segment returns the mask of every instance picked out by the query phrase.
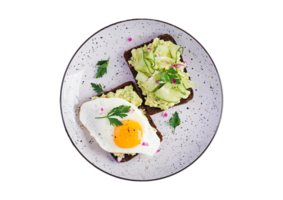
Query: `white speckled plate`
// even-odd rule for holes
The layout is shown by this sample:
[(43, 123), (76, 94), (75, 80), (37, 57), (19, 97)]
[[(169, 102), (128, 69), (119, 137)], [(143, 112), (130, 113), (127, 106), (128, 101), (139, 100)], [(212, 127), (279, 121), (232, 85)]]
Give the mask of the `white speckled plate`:
[[(104, 28), (95, 33), (83, 43), (75, 53), (70, 62), (67, 68), (62, 82), (60, 99), (62, 118), (67, 133), (72, 143), (84, 158), (96, 168), (110, 175), (127, 180), (142, 181), (158, 180), (172, 175), (177, 173), (188, 167), (198, 159), (208, 147), (215, 135), (219, 125), (221, 117), (223, 105), (222, 88), (218, 72), (210, 56), (200, 43), (189, 34), (183, 30), (171, 24), (157, 20), (147, 19), (133, 19), (115, 23)], [(89, 133), (80, 123), (78, 119), (78, 113), (80, 105), (97, 94), (91, 87), (90, 82), (101, 83), (105, 91), (107, 91), (127, 81), (135, 81), (124, 59), (123, 55), (126, 50), (150, 40), (161, 34), (170, 34), (176, 41), (180, 45), (184, 47), (183, 59), (188, 62), (187, 70), (191, 78), (198, 86), (194, 89), (194, 98), (186, 104), (169, 109), (167, 118), (163, 118), (161, 113), (151, 116), (164, 137), (160, 147), (161, 151), (152, 157), (143, 155), (139, 155), (128, 162), (122, 163), (118, 163), (113, 159), (109, 153), (102, 150), (96, 142), (90, 137)], [(103, 78), (95, 79), (97, 61), (111, 57), (108, 72)], [(169, 119), (176, 110), (179, 114), (181, 119), (181, 125), (176, 128), (176, 133), (173, 135), (173, 129), (168, 123)], [(127, 40), (130, 36), (134, 39), (130, 42)]]

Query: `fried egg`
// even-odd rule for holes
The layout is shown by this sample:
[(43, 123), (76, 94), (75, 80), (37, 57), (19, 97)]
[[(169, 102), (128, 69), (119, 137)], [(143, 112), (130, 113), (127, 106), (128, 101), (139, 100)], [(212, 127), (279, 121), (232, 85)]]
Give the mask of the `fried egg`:
[[(146, 117), (143, 114), (137, 107), (125, 100), (120, 98), (99, 98), (94, 100), (83, 103), (80, 108), (79, 114), (79, 118), (84, 127), (89, 131), (91, 136), (95, 139), (102, 149), (108, 152), (115, 153), (123, 153), (127, 154), (138, 153), (147, 155), (152, 156), (158, 149), (160, 144), (160, 140), (155, 131), (154, 131)], [(99, 119), (94, 119), (97, 117), (101, 117), (105, 116), (114, 108), (120, 106), (120, 105), (131, 106), (131, 111), (123, 119), (117, 116), (110, 117), (117, 119), (123, 123), (123, 125), (117, 126), (112, 126), (107, 118)]]

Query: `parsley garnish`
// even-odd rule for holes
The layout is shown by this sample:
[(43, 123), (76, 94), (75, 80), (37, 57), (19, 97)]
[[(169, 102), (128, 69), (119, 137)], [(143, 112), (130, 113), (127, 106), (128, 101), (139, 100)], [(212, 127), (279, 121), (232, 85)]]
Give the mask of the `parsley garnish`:
[(109, 117), (118, 116), (122, 118), (126, 117), (128, 112), (129, 112), (131, 106), (129, 106), (121, 105), (121, 106), (113, 108), (107, 115), (107, 116), (102, 117), (98, 117), (94, 118), (97, 119), (108, 118), (110, 123), (110, 125), (117, 126), (123, 125), (118, 119), (114, 118), (111, 118)]
[(158, 81), (164, 81), (164, 82), (166, 81), (172, 83), (173, 83), (173, 77), (176, 81), (176, 84), (180, 84), (181, 82), (181, 78), (177, 71), (172, 68), (169, 69), (169, 70), (163, 73), (160, 73), (160, 80)]
[(99, 94), (103, 92), (105, 91), (103, 90), (101, 84), (99, 84), (91, 83), (91, 85), (95, 91)]
[(105, 74), (107, 73), (107, 69), (109, 62), (110, 58), (109, 56), (108, 60), (106, 60), (98, 61), (96, 65), (97, 65), (99, 66), (97, 71), (96, 78), (100, 78)]
[(174, 126), (174, 134), (175, 132), (175, 128), (180, 125), (180, 123), (181, 121), (177, 112), (175, 112), (171, 118), (170, 117), (169, 123), (173, 128)]

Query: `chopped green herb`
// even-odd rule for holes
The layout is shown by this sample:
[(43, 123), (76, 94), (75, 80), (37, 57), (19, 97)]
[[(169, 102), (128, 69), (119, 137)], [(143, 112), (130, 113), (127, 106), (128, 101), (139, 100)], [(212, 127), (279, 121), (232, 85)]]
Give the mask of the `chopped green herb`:
[(95, 91), (99, 94), (103, 92), (105, 91), (103, 90), (101, 84), (99, 84), (91, 83), (91, 85)]
[(174, 134), (175, 132), (175, 128), (180, 125), (180, 123), (181, 121), (177, 112), (175, 112), (171, 118), (170, 117), (169, 123), (173, 128), (174, 126)]
[(108, 60), (106, 60), (98, 61), (96, 65), (97, 65), (99, 66), (97, 71), (96, 78), (100, 78), (105, 74), (107, 73), (107, 69), (109, 62), (110, 58), (109, 56)]
[[(166, 82), (165, 81), (176, 84), (180, 84), (181, 82), (181, 78), (177, 71), (172, 68), (169, 69), (169, 70), (165, 72), (160, 74), (160, 80), (158, 81), (162, 81)], [(173, 77), (176, 81), (177, 82), (173, 82)]]
[(126, 117), (128, 112), (129, 112), (131, 106), (129, 106), (121, 105), (121, 106), (113, 108), (107, 115), (107, 116), (102, 117), (98, 117), (94, 118), (97, 119), (108, 118), (110, 123), (110, 125), (117, 126), (123, 125), (122, 122), (115, 118), (111, 118), (109, 117), (118, 116), (122, 118)]

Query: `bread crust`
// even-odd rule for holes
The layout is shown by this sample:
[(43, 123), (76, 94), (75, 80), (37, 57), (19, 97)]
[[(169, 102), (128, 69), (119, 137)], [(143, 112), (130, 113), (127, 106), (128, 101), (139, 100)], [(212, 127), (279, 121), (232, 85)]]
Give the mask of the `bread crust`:
[[(142, 47), (145, 45), (147, 45), (153, 42), (153, 38), (152, 40), (132, 48), (124, 52), (124, 57), (127, 63), (134, 78), (136, 78), (138, 72), (133, 68), (135, 67), (130, 67), (130, 65), (128, 62), (132, 56), (131, 51), (134, 49)], [(152, 115), (164, 111), (161, 109), (156, 107), (152, 107), (145, 105), (144, 106), (145, 99), (146, 95), (145, 97), (142, 93), (142, 91), (138, 86), (138, 89), (140, 93), (142, 96), (143, 101), (143, 105), (147, 113), (147, 114)], [(174, 105), (173, 107), (184, 104), (193, 99), (194, 94), (192, 88), (189, 88), (188, 91), (190, 91), (190, 94), (187, 99), (181, 99), (179, 103)], [(163, 35), (156, 36), (160, 39), (166, 41), (170, 41), (175, 44), (177, 44), (173, 37), (167, 34), (163, 34)], [(182, 55), (180, 60), (183, 62), (183, 60)], [(184, 72), (187, 72), (186, 68), (184, 68)], [(190, 80), (190, 77), (189, 78)]]
[[(117, 89), (122, 89), (127, 86), (131, 85), (133, 86), (133, 90), (140, 96), (140, 95), (136, 86), (134, 82), (130, 81), (128, 81), (116, 87), (109, 91), (101, 93), (98, 95), (96, 96), (101, 97), (104, 93), (105, 95), (109, 93), (109, 92), (113, 92), (115, 93)], [(160, 138), (160, 143), (163, 139), (161, 132), (157, 129), (157, 128), (151, 117), (146, 113), (145, 114), (146, 118), (147, 117), (150, 124), (153, 127), (158, 131), (156, 133), (159, 138)], [(126, 162), (132, 159), (138, 155), (139, 154), (131, 155), (125, 154), (125, 157), (119, 162)], [(113, 155), (115, 154), (110, 153), (112, 157), (116, 160), (117, 160), (117, 156)], [(143, 105), (142, 105), (137, 108), (141, 109), (145, 109)]]

